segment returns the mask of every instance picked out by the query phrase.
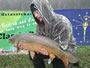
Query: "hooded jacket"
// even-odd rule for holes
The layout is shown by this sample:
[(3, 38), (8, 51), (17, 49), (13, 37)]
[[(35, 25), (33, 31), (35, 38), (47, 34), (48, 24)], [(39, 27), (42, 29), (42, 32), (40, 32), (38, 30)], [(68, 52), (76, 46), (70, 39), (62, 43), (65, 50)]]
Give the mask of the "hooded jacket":
[[(61, 44), (60, 47), (62, 49), (66, 51), (68, 51), (72, 53), (75, 53), (77, 48), (76, 45), (75, 39), (72, 33), (73, 33), (72, 30), (72, 26), (70, 22), (65, 16), (58, 14), (56, 14), (53, 10), (53, 9), (49, 3), (48, 0), (33, 0), (33, 2), (32, 2), (30, 7), (31, 9), (31, 11), (34, 17), (37, 24), (37, 34), (39, 35), (46, 36), (52, 39), (53, 40), (54, 40)], [(43, 20), (43, 25), (41, 25), (41, 24), (35, 17), (33, 13), (33, 9), (32, 5), (35, 5), (37, 9), (40, 13)]]

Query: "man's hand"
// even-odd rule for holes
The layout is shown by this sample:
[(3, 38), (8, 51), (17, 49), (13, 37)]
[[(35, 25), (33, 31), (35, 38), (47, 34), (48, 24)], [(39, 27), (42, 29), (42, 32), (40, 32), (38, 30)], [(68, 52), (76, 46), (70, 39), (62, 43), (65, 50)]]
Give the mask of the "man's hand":
[(21, 49), (23, 49), (20, 44), (16, 45), (18, 44), (14, 44), (14, 47)]
[(48, 55), (48, 51), (44, 48), (42, 48), (42, 50), (41, 48), (39, 52), (43, 55), (49, 56)]

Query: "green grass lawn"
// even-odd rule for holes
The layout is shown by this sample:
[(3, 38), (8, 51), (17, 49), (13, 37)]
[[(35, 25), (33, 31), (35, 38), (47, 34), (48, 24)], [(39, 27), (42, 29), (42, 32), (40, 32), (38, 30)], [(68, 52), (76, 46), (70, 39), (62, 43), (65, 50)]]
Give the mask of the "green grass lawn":
[[(32, 63), (29, 59), (29, 56), (27, 55), (7, 55), (3, 56), (0, 56), (0, 68), (34, 68)], [(79, 59), (80, 63), (80, 67), (74, 67), (74, 66), (71, 68), (90, 68), (90, 46), (79, 46), (77, 52), (77, 58)], [(53, 68), (51, 64), (47, 64), (47, 58), (45, 61), (46, 68)]]

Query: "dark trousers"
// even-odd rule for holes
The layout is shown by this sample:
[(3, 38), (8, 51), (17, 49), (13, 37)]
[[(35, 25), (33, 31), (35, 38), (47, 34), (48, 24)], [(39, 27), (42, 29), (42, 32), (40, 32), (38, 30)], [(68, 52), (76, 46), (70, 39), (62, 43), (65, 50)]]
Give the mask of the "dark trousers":
[[(39, 54), (35, 54), (34, 60), (33, 58), (32, 60), (30, 55), (29, 54), (30, 58), (30, 61), (31, 59), (33, 63), (35, 68), (45, 68), (45, 65), (43, 59), (46, 59), (50, 57)], [(64, 64), (63, 63), (60, 59), (56, 58), (52, 61), (53, 68), (65, 68)], [(68, 67), (70, 68), (70, 66)]]

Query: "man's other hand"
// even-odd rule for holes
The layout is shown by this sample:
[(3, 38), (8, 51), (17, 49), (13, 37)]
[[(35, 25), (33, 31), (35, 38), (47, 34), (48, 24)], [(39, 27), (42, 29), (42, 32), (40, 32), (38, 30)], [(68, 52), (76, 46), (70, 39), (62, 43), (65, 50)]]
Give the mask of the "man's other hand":
[(44, 48), (42, 48), (42, 50), (41, 48), (39, 52), (43, 55), (49, 56), (48, 55), (48, 51)]

